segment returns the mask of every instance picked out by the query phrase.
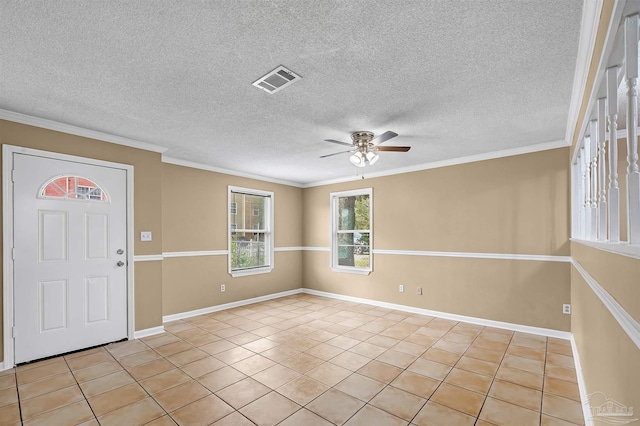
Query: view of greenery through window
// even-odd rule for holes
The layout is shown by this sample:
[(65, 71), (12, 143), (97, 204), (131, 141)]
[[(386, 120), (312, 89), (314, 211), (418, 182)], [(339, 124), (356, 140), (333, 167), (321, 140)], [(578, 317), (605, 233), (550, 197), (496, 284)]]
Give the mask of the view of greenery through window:
[(265, 210), (267, 197), (263, 196), (232, 192), (230, 202), (231, 264), (231, 270), (254, 268), (268, 266), (268, 257), (266, 253), (267, 245), (267, 230), (265, 224)]
[(338, 263), (339, 266), (346, 266), (368, 268), (370, 265), (370, 196), (366, 194), (342, 197), (338, 197), (338, 227), (337, 231)]

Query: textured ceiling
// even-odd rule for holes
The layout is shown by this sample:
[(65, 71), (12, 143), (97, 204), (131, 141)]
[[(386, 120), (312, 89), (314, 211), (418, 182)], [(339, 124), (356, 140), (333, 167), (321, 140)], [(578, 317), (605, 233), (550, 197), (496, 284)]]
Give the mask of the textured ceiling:
[[(412, 145), (410, 153), (382, 153), (380, 161), (364, 171), (371, 173), (565, 139), (580, 32), (583, 0), (455, 0), (245, 1), (48, 1), (0, 0), (0, 108), (168, 147), (167, 156), (221, 168), (300, 183), (337, 179), (357, 174), (346, 154), (324, 159), (317, 158), (342, 149), (322, 140), (329, 138), (347, 141), (354, 130), (393, 131), (401, 134), (387, 145)], [(281, 64), (303, 77), (300, 81), (273, 95), (253, 87), (250, 83)]]

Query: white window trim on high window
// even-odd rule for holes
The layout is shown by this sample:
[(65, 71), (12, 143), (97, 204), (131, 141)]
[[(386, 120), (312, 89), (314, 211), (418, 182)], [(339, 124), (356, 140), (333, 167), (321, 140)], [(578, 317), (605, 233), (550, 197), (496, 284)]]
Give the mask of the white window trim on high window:
[[(362, 189), (330, 193), (331, 234), (331, 243), (330, 266), (333, 271), (347, 273), (363, 275), (369, 275), (373, 269), (373, 193), (372, 188)], [(369, 195), (369, 230), (367, 230), (369, 233), (369, 268), (358, 267), (342, 266), (338, 264), (338, 210), (338, 199), (342, 197), (355, 196), (358, 195)]]
[[(228, 186), (228, 200), (227, 204), (228, 218), (227, 232), (228, 236), (228, 269), (229, 273), (232, 277), (236, 277), (269, 273), (274, 269), (274, 240), (273, 236), (274, 210), (274, 193), (267, 191), (246, 188), (233, 186)], [(232, 193), (241, 193), (245, 194), (265, 197), (265, 232), (266, 262), (266, 266), (242, 269), (232, 269), (231, 261), (232, 259), (232, 249), (231, 245), (232, 241), (231, 232), (231, 208)], [(244, 207), (241, 214), (245, 214)]]

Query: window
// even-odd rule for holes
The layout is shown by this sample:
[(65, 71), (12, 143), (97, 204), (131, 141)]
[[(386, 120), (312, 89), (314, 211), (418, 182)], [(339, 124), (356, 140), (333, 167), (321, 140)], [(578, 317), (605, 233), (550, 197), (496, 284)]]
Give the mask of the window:
[(81, 195), (84, 199), (97, 200), (102, 200), (102, 191), (98, 188), (93, 188), (86, 186), (82, 186), (78, 185), (76, 189), (77, 193), (77, 194)]
[(332, 269), (338, 271), (365, 274), (369, 274), (372, 270), (372, 259), (371, 255), (372, 239), (372, 188), (360, 190), (335, 193), (331, 193), (332, 234), (331, 261)]
[(264, 191), (235, 187), (229, 187), (229, 271), (232, 276), (238, 276), (270, 272), (273, 268), (273, 193)]
[(72, 200), (86, 200), (106, 202), (108, 201), (106, 194), (98, 185), (89, 179), (79, 176), (72, 176), (66, 175), (56, 177), (46, 182), (41, 188), (39, 195), (42, 198), (54, 198)]

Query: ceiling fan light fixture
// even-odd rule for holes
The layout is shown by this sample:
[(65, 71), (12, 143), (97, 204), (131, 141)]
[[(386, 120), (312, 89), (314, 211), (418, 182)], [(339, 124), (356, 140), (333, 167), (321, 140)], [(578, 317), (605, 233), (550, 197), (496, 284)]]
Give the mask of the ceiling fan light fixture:
[(371, 165), (375, 164), (379, 159), (380, 157), (376, 153), (372, 151), (368, 151), (365, 156), (367, 161)]
[(350, 159), (351, 163), (358, 167), (364, 167), (366, 164), (365, 157), (361, 152), (357, 152), (350, 156)]
[(357, 131), (351, 133), (352, 143), (343, 142), (338, 140), (330, 139), (325, 139), (325, 141), (340, 145), (348, 146), (352, 150), (339, 152), (321, 156), (319, 158), (324, 158), (345, 153), (352, 153), (350, 156), (350, 162), (357, 167), (361, 168), (366, 166), (375, 164), (379, 159), (378, 151), (403, 152), (409, 151), (410, 147), (404, 146), (388, 146), (380, 147), (379, 145), (399, 135), (395, 132), (387, 131), (374, 138), (374, 133), (367, 131)]

